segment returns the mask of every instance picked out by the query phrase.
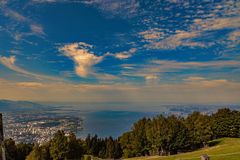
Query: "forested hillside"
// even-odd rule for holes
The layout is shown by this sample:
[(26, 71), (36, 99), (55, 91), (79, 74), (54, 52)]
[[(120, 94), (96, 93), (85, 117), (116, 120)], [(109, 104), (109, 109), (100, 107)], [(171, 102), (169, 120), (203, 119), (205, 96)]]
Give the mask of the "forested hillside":
[(196, 150), (211, 145), (210, 141), (216, 139), (224, 137), (240, 138), (240, 112), (225, 108), (219, 110), (211, 115), (203, 114), (204, 113), (194, 112), (186, 117), (179, 117), (175, 115), (167, 116), (160, 115), (153, 118), (144, 118), (134, 123), (130, 131), (122, 134), (119, 138), (115, 139), (111, 137), (105, 138), (99, 138), (97, 135), (93, 136), (88, 136), (84, 139), (79, 139), (72, 133), (66, 134), (62, 131), (58, 131), (51, 140), (47, 143), (39, 146), (38, 144), (16, 144), (13, 140), (9, 139), (4, 141), (4, 145), (6, 149), (6, 155), (8, 160), (25, 160), (25, 156), (27, 160), (52, 160), (75, 159), (81, 159), (85, 155), (90, 155), (95, 157), (113, 159), (159, 155), (157, 156), (165, 155), (169, 155)]

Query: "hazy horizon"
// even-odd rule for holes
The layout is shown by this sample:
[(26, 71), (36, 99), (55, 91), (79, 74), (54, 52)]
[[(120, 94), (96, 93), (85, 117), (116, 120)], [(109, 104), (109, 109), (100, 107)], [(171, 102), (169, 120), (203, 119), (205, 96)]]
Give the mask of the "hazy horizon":
[(78, 0), (74, 1), (56, 0), (37, 0), (15, 1), (5, 0), (0, 2), (0, 99), (23, 100), (38, 102), (52, 102), (60, 104), (68, 103), (95, 104), (96, 109), (106, 106), (111, 110), (111, 104), (120, 109), (146, 110), (148, 106), (153, 109), (165, 104), (240, 104), (240, 58), (239, 49), (240, 25), (239, 2), (235, 0), (223, 1), (182, 1), (170, 0), (162, 1), (156, 0), (149, 2), (141, 0)]

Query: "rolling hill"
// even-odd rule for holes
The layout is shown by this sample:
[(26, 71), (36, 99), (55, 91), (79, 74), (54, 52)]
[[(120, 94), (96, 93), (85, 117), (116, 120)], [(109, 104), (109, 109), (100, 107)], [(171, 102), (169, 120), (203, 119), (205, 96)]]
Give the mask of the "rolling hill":
[(27, 101), (16, 101), (4, 100), (0, 100), (0, 112), (11, 112), (28, 111), (37, 111), (47, 109), (47, 107), (40, 104)]
[(140, 157), (134, 158), (130, 158), (126, 160), (200, 160), (200, 156), (204, 154), (208, 154), (209, 155), (211, 160), (240, 160), (240, 138), (221, 138), (223, 139), (218, 139), (210, 142), (210, 144), (215, 144), (214, 146), (206, 148), (191, 152), (168, 156), (161, 157), (159, 156)]

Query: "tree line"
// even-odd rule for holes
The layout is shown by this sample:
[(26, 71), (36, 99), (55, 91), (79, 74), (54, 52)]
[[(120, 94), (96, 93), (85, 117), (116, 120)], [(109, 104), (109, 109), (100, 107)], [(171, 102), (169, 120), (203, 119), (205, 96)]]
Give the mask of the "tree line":
[[(134, 157), (138, 156), (157, 155), (166, 155), (175, 154), (181, 152), (185, 152), (208, 146), (208, 142), (211, 140), (224, 137), (231, 137), (240, 138), (240, 112), (225, 108), (223, 109), (219, 109), (217, 112), (210, 115), (198, 112), (194, 112), (186, 117), (180, 117), (175, 115), (165, 116), (161, 115), (151, 118), (143, 118), (133, 124), (131, 130), (123, 134), (116, 139), (111, 137), (103, 138), (99, 138), (97, 135), (93, 136), (88, 135), (85, 139), (79, 139), (72, 133), (67, 135), (62, 131), (58, 131), (49, 142), (42, 145), (34, 144), (17, 144), (11, 139), (4, 140), (4, 144), (6, 149), (6, 154), (7, 160), (59, 160), (82, 159), (84, 154), (105, 159), (114, 159)], [(90, 157), (85, 156), (85, 160)]]

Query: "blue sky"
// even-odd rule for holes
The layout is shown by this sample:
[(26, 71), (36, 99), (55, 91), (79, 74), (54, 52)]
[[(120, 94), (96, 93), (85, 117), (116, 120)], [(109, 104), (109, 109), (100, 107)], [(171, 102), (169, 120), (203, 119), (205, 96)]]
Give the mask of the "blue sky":
[(0, 85), (1, 89), (0, 98), (5, 99), (50, 102), (99, 102), (110, 103), (119, 102), (155, 104), (176, 103), (239, 103), (240, 87), (240, 45), (240, 5), (239, 1), (231, 0), (224, 1), (218, 0), (189, 1), (183, 0), (155, 0), (151, 1), (137, 0), (23, 0), (1, 0), (0, 5)]

